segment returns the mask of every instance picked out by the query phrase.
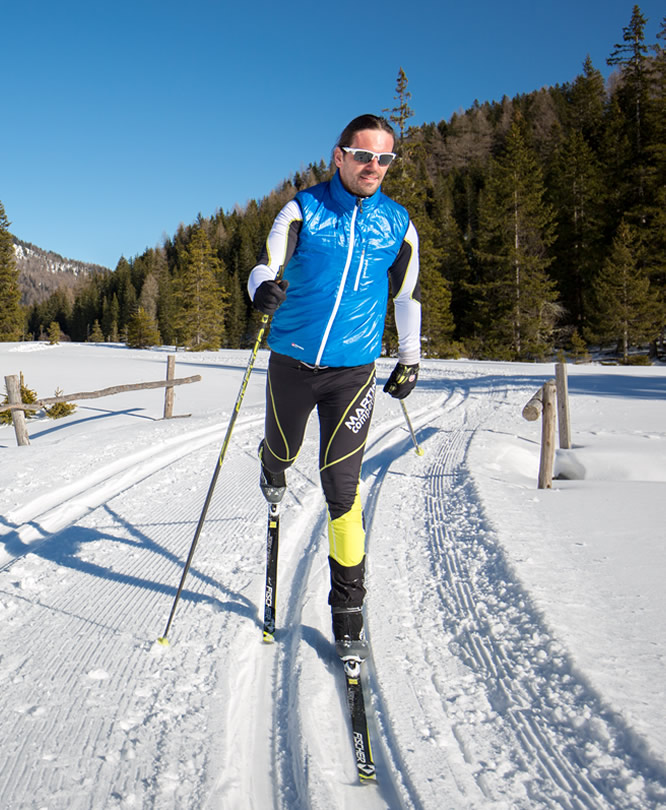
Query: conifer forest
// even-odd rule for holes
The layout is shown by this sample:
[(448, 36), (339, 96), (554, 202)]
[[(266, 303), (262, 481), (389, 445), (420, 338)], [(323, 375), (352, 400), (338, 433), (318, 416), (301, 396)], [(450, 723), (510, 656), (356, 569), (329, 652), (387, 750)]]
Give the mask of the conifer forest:
[[(645, 19), (637, 5), (607, 61), (614, 68), (607, 81), (588, 56), (574, 81), (502, 100), (479, 102), (446, 120), (413, 126), (407, 75), (399, 69), (392, 109), (384, 111), (396, 130), (398, 159), (389, 170), (381, 190), (407, 207), (419, 233), (424, 356), (510, 360), (543, 360), (562, 350), (572, 357), (583, 357), (591, 346), (611, 348), (626, 363), (637, 351), (664, 356), (666, 313), (666, 16), (654, 43), (644, 41)], [(121, 258), (115, 270), (92, 274), (76, 289), (59, 289), (46, 300), (27, 308), (19, 307), (18, 276), (7, 242), (8, 217), (0, 203), (0, 340), (43, 339), (55, 322), (62, 336), (75, 341), (123, 341), (132, 346), (165, 344), (197, 350), (251, 346), (259, 321), (245, 288), (276, 213), (298, 190), (331, 177), (333, 164), (323, 160), (292, 176), (260, 200), (197, 219), (140, 256)], [(384, 353), (393, 354), (397, 343), (389, 306)]]

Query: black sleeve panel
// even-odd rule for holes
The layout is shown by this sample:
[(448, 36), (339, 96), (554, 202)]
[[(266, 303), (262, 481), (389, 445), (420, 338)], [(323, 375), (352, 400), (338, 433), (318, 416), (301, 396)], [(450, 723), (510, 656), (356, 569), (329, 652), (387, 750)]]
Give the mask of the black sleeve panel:
[(287, 240), (287, 249), (285, 257), (284, 266), (286, 267), (295, 252), (301, 228), (303, 223), (301, 219), (297, 221), (293, 221), (290, 225)]
[[(302, 226), (302, 219), (291, 221), (288, 227), (287, 233), (281, 237), (284, 241), (282, 248), (279, 252), (283, 258), (282, 267), (286, 266), (294, 254), (298, 241), (299, 234)], [(270, 255), (269, 250), (269, 245), (276, 249), (272, 239), (273, 233), (272, 231), (265, 243), (257, 263), (259, 265), (269, 265), (271, 260), (276, 257)]]
[[(412, 256), (413, 247), (408, 241), (404, 241), (394, 262), (388, 271), (391, 297), (395, 297), (402, 289)], [(410, 298), (421, 302), (420, 282), (418, 278)]]

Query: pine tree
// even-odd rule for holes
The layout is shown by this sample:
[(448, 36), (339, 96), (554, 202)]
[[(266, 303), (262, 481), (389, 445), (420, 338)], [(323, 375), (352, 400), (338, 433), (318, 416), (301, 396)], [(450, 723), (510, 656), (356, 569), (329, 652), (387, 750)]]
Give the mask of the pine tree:
[(552, 165), (550, 181), (550, 198), (555, 208), (558, 225), (557, 241), (554, 246), (556, 257), (551, 273), (557, 281), (562, 300), (571, 323), (580, 330), (586, 326), (590, 284), (601, 262), (606, 192), (602, 169), (581, 130), (574, 129), (556, 152)]
[(232, 258), (231, 262), (224, 260), (224, 266), (232, 273), (238, 276), (241, 287), (245, 288), (251, 271), (264, 245), (269, 228), (261, 228), (255, 205), (249, 205), (244, 216), (237, 223), (232, 237), (230, 246)]
[[(400, 134), (396, 149), (400, 155), (385, 177), (383, 191), (398, 202), (406, 207), (419, 235), (419, 249), (423, 352), (429, 356), (441, 356), (450, 353), (454, 324), (451, 312), (451, 293), (443, 272), (445, 260), (443, 246), (437, 242), (437, 232), (430, 214), (433, 204), (434, 190), (426, 168), (426, 156), (423, 140), (404, 140), (407, 120), (414, 114), (407, 102), (412, 95), (407, 91), (408, 80), (401, 67), (397, 79), (395, 98), (399, 104), (391, 110), (390, 120), (397, 126)], [(384, 336), (384, 350), (391, 354), (398, 345), (392, 309), (389, 307)]]
[(49, 326), (48, 332), (49, 340), (49, 345), (55, 345), (59, 343), (61, 336), (60, 324), (56, 321), (52, 321)]
[(0, 341), (19, 341), (23, 333), (24, 317), (20, 301), (21, 296), (18, 281), (19, 273), (16, 266), (12, 237), (8, 229), (10, 224), (6, 216), (4, 207), (0, 201)]
[(608, 65), (619, 66), (621, 70), (621, 82), (617, 91), (617, 95), (625, 116), (630, 152), (628, 156), (627, 170), (631, 193), (624, 206), (626, 211), (632, 210), (639, 221), (645, 222), (646, 188), (648, 170), (646, 148), (649, 138), (646, 128), (645, 114), (648, 106), (649, 82), (648, 48), (645, 42), (644, 33), (646, 21), (638, 5), (634, 5), (630, 24), (623, 28), (623, 42), (615, 44), (615, 49), (607, 60)]
[(151, 318), (156, 319), (157, 315), (159, 287), (157, 277), (150, 271), (144, 279), (138, 304), (149, 314)]
[(450, 312), (459, 336), (464, 336), (466, 315), (469, 304), (467, 296), (471, 270), (464, 246), (464, 241), (460, 227), (455, 217), (453, 191), (453, 175), (446, 178), (441, 178), (434, 188), (434, 198), (433, 219), (435, 227), (435, 243), (441, 254), (441, 272), (449, 287), (450, 293)]
[(118, 328), (121, 333), (125, 330), (127, 325), (130, 320), (136, 313), (138, 304), (137, 299), (136, 289), (132, 281), (132, 269), (128, 261), (123, 257), (121, 257), (114, 273), (114, 278), (116, 285), (119, 308), (118, 324)]
[(89, 338), (88, 337), (89, 342), (100, 343), (104, 342), (104, 335), (101, 328), (99, 321), (96, 319), (94, 322)]
[(167, 344), (173, 344), (176, 340), (174, 326), (175, 312), (174, 287), (170, 270), (166, 246), (162, 246), (153, 250), (152, 272), (157, 281), (156, 317), (162, 340)]
[(70, 321), (70, 336), (72, 340), (83, 342), (87, 340), (94, 322), (99, 316), (101, 308), (101, 293), (99, 284), (93, 277), (83, 286), (75, 300)]
[(648, 276), (637, 260), (641, 252), (639, 243), (641, 231), (635, 226), (631, 226), (626, 221), (620, 224), (609, 255), (604, 263), (602, 271), (594, 283), (594, 293), (597, 306), (595, 329), (591, 336), (600, 341), (616, 340), (626, 363), (630, 347), (655, 339), (658, 324), (665, 322), (663, 309), (651, 288)]
[(422, 354), (427, 357), (445, 357), (455, 353), (452, 342), (454, 326), (450, 308), (451, 300), (451, 294), (447, 282), (436, 266), (437, 259), (434, 255), (431, 260), (427, 253), (421, 252), (420, 282), (422, 301)]
[(390, 112), (389, 119), (398, 129), (398, 135), (399, 143), (403, 141), (406, 134), (406, 123), (414, 114), (409, 105), (409, 101), (411, 97), (411, 93), (407, 90), (408, 80), (402, 67), (400, 67), (396, 82), (396, 92), (394, 99), (398, 104), (392, 108), (385, 108), (382, 112)]
[(583, 74), (577, 77), (571, 89), (569, 117), (571, 121), (573, 129), (581, 132), (586, 141), (594, 151), (598, 150), (603, 126), (603, 121), (606, 104), (606, 96), (605, 83), (601, 72), (594, 67), (589, 54), (583, 65)]
[(570, 338), (570, 343), (571, 355), (576, 363), (590, 362), (591, 358), (587, 348), (586, 342), (575, 327)]
[(224, 318), (227, 296), (218, 283), (219, 262), (212, 252), (209, 240), (203, 228), (197, 228), (193, 233), (190, 241), (184, 253), (181, 270), (175, 280), (176, 289), (175, 296), (177, 306), (175, 324), (180, 343), (194, 350), (218, 349), (224, 339)]
[(228, 293), (228, 299), (225, 314), (225, 323), (226, 345), (230, 348), (241, 348), (247, 340), (247, 313), (246, 298), (239, 282), (238, 273), (230, 274), (225, 272), (222, 277), (224, 279), (222, 286)]
[(161, 338), (155, 320), (140, 305), (136, 313), (129, 321), (127, 325), (127, 345), (132, 348), (148, 348), (148, 347), (161, 344)]
[(651, 72), (651, 95), (648, 116), (653, 139), (648, 147), (648, 151), (655, 167), (655, 184), (662, 189), (666, 184), (666, 16), (657, 35), (657, 39), (661, 41), (653, 46), (654, 55)]
[[(48, 418), (57, 419), (65, 417), (76, 411), (76, 404), (65, 402), (58, 402), (60, 403), (55, 403), (50, 407), (45, 409), (45, 412)], [(58, 397), (62, 396), (64, 392), (61, 388), (56, 388), (55, 392), (55, 396)]]
[(605, 178), (607, 192), (606, 197), (607, 202), (606, 231), (607, 239), (609, 243), (625, 213), (632, 191), (634, 180), (631, 174), (631, 147), (628, 136), (625, 117), (616, 94), (613, 94), (610, 99), (605, 118), (601, 141), (600, 158)]
[(480, 283), (476, 285), (483, 343), (490, 355), (521, 359), (541, 357), (552, 349), (552, 337), (558, 314), (554, 285), (546, 272), (552, 260), (548, 252), (555, 238), (555, 227), (553, 210), (544, 200), (544, 186), (542, 172), (534, 154), (527, 144), (520, 122), (516, 120), (510, 129), (503, 155), (491, 162), (490, 173), (481, 199), (478, 256), (482, 270)]
[[(110, 297), (107, 293), (103, 301), (101, 328), (103, 334), (110, 342), (117, 342), (117, 337), (120, 308), (118, 298), (115, 292)], [(115, 326), (115, 341), (111, 336), (114, 332)]]
[[(652, 167), (651, 188), (647, 213), (647, 231), (644, 235), (646, 263), (652, 286), (661, 292), (662, 300), (666, 300), (666, 48), (658, 42), (653, 49), (655, 54), (652, 66), (650, 104), (648, 114), (652, 136), (652, 140), (647, 149)], [(666, 17), (656, 37), (666, 45)]]

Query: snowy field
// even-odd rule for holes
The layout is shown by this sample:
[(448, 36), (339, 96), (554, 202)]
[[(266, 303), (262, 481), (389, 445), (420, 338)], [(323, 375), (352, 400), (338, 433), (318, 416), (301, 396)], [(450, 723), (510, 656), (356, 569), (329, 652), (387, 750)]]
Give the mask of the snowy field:
[[(378, 768), (378, 785), (357, 786), (341, 673), (330, 634), (325, 510), (316, 472), (316, 420), (310, 424), (302, 454), (291, 472), (283, 508), (276, 645), (261, 643), (266, 507), (258, 487), (256, 448), (262, 435), (266, 352), (258, 357), (166, 648), (156, 642), (165, 626), (249, 354), (246, 350), (177, 355), (176, 377), (202, 374), (202, 382), (175, 388), (175, 419), (162, 421), (164, 390), (141, 391), (79, 402), (76, 412), (63, 420), (30, 419), (31, 446), (18, 448), (12, 426), (0, 426), (0, 804), (2, 810), (167, 810), (514, 810), (666, 807), (666, 367), (568, 366), (574, 450), (558, 452), (553, 490), (536, 489), (541, 426), (521, 419), (522, 406), (555, 369), (550, 365), (425, 360), (418, 386), (407, 402), (424, 455), (415, 454), (398, 402), (379, 393), (362, 475), (368, 539), (367, 629), (374, 653), (367, 666), (373, 748)], [(1, 376), (24, 372), (26, 384), (41, 396), (165, 378), (167, 351), (104, 345), (0, 344)], [(380, 360), (377, 379), (383, 385), (394, 361)]]

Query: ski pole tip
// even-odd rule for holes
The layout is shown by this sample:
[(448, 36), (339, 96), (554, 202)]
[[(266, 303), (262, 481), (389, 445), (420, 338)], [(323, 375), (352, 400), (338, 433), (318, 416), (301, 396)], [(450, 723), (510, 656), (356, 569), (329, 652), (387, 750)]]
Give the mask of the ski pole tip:
[(422, 447), (420, 447), (420, 446), (416, 448), (416, 451), (417, 455), (422, 456), (424, 455), (424, 451)]
[(157, 640), (160, 645), (165, 646), (169, 646), (169, 642), (167, 638), (163, 636), (164, 637), (159, 637)]

